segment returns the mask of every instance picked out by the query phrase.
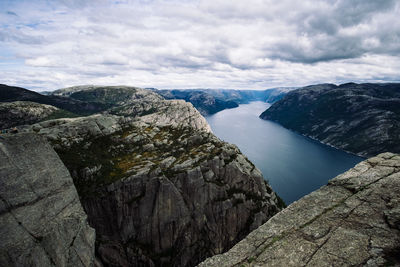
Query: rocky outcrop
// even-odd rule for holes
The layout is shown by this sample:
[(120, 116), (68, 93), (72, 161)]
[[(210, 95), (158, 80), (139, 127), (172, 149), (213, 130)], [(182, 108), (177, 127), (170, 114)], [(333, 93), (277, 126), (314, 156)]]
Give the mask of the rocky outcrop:
[(60, 109), (49, 105), (42, 104), (26, 101), (17, 101), (13, 102), (0, 103), (0, 129), (5, 129), (19, 125), (26, 124), (31, 124), (43, 120), (53, 114)]
[(347, 172), (331, 180), (327, 185), (295, 202), (272, 218), (266, 223), (250, 234), (225, 254), (215, 256), (200, 264), (201, 267), (212, 266), (399, 266), (400, 259), (400, 156), (389, 153), (384, 153), (360, 163)]
[(277, 102), (259, 116), (263, 119), (276, 121), (285, 127), (340, 149), (365, 157), (372, 156), (386, 151), (400, 153), (400, 84), (361, 84), (349, 83), (338, 86), (331, 84), (325, 84), (310, 86), (288, 93), (283, 99)]
[(161, 265), (184, 266), (193, 266), (211, 255), (224, 252), (250, 232), (280, 210), (281, 203), (275, 194), (264, 180), (259, 170), (241, 154), (237, 147), (221, 141), (206, 129), (196, 129), (185, 124), (180, 124), (175, 126), (160, 124), (156, 122), (146, 122), (146, 118), (126, 118), (113, 115), (95, 115), (90, 117), (49, 121), (26, 127), (25, 131), (33, 130), (49, 139), (72, 175), (91, 226), (97, 230), (97, 252), (104, 264), (112, 266), (157, 266)]
[(157, 266), (161, 265), (182, 266), (192, 266), (212, 255), (225, 251), (281, 209), (282, 203), (264, 180), (259, 170), (241, 154), (237, 147), (222, 142), (212, 134), (206, 121), (192, 105), (182, 100), (165, 100), (150, 90), (127, 87), (110, 88), (92, 87), (81, 91), (74, 89), (69, 97), (79, 97), (79, 101), (93, 101), (114, 106), (105, 113), (79, 118), (70, 118), (46, 121), (19, 128), (23, 132), (34, 132), (47, 138), (51, 143), (72, 175), (83, 206), (88, 215), (90, 225), (96, 229), (97, 237), (96, 250), (103, 264), (111, 266)]
[(167, 101), (163, 101), (163, 105), (157, 108), (155, 112), (151, 114), (143, 116), (141, 119), (143, 121), (161, 126), (170, 126), (179, 127), (183, 125), (188, 126), (194, 129), (209, 132), (211, 132), (211, 129), (207, 122), (196, 109), (194, 109), (191, 103), (188, 103), (182, 100), (171, 100)]
[(150, 90), (135, 87), (121, 86), (78, 86), (58, 90), (52, 93), (55, 95), (69, 96), (71, 98), (83, 101), (95, 102), (112, 106), (106, 113), (128, 117), (141, 117), (141, 120), (149, 123), (166, 126), (167, 125), (178, 126), (183, 125), (192, 127), (195, 129), (210, 131), (211, 130), (205, 119), (201, 115), (191, 104), (181, 100), (167, 100)]
[(0, 235), (1, 239), (0, 246), (0, 266), (92, 266), (94, 261), (94, 253), (95, 231), (87, 224), (87, 217), (82, 208), (70, 174), (50, 145), (42, 138), (34, 134), (18, 134), (14, 135), (4, 135), (0, 140)]
[(45, 137), (49, 141), (52, 143), (55, 148), (61, 147), (70, 147), (71, 145), (79, 143), (90, 137), (93, 138), (99, 137), (115, 133), (115, 132), (120, 131), (125, 127), (127, 127), (133, 123), (134, 119), (118, 116), (106, 114), (97, 114), (92, 116), (73, 118), (65, 118), (45, 121), (31, 125), (25, 125), (18, 128), (20, 132), (32, 133), (33, 132)]

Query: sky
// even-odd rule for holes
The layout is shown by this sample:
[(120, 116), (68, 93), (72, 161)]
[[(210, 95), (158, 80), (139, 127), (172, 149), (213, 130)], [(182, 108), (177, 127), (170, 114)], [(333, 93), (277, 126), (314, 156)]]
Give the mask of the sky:
[(161, 88), (206, 88), (261, 89), (290, 86), (301, 86), (320, 83), (371, 82), (400, 82), (400, 1), (394, 0), (221, 0), (68, 0), (0, 0), (0, 83), (22, 87), (38, 91), (57, 89), (70, 86), (87, 84), (106, 85), (124, 85)]

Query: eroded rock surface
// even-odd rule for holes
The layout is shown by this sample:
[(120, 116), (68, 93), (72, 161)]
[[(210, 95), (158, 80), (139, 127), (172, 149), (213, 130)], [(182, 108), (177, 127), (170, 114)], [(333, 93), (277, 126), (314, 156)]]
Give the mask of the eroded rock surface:
[(226, 253), (208, 259), (198, 266), (204, 267), (209, 266), (400, 266), (400, 156), (389, 153), (384, 153), (360, 163), (347, 172), (334, 178), (325, 186), (292, 204), (249, 235)]
[[(189, 126), (185, 127), (166, 126), (135, 119), (130, 120), (117, 116), (100, 115), (83, 118), (42, 122), (38, 133), (48, 137), (72, 175), (91, 225), (97, 230), (97, 251), (103, 263), (114, 266), (158, 266), (162, 264), (177, 266), (192, 266), (209, 256), (225, 251), (280, 210), (279, 201), (275, 194), (264, 180), (259, 170), (241, 154), (237, 147), (223, 142), (207, 131), (199, 131)], [(82, 125), (86, 125), (86, 129), (98, 127), (100, 121), (107, 121), (107, 132), (96, 130), (77, 131), (84, 129)]]
[[(133, 105), (122, 104), (113, 112), (121, 115), (99, 114), (86, 117), (51, 120), (19, 128), (21, 131), (34, 132), (47, 138), (51, 143), (72, 175), (82, 203), (88, 216), (90, 225), (96, 229), (97, 253), (104, 264), (111, 266), (194, 266), (209, 256), (224, 252), (280, 210), (282, 203), (264, 180), (260, 172), (236, 147), (220, 140), (212, 134), (206, 121), (192, 105), (181, 100), (164, 100), (157, 95), (149, 112), (139, 112), (140, 102), (134, 97), (126, 101)], [(108, 95), (108, 90), (102, 91), (95, 99), (117, 99), (119, 95)], [(155, 94), (150, 92), (150, 100)], [(127, 92), (132, 93), (131, 87)]]
[(17, 134), (15, 135), (5, 135), (0, 141), (0, 266), (92, 266), (94, 261), (94, 254), (95, 232), (87, 223), (87, 217), (80, 203), (79, 198), (71, 177), (68, 171), (52, 148), (43, 138), (33, 134)]
[(58, 90), (52, 93), (55, 95), (69, 96), (71, 98), (82, 101), (88, 101), (111, 106), (107, 113), (127, 117), (141, 117), (142, 121), (165, 126), (169, 125), (176, 126), (183, 125), (192, 127), (199, 130), (211, 131), (209, 126), (206, 121), (196, 109), (191, 104), (181, 100), (166, 100), (158, 94), (150, 90), (135, 87), (121, 86), (77, 86)]
[(59, 109), (53, 106), (42, 104), (26, 101), (17, 101), (15, 102), (10, 102), (0, 103), (0, 129), (5, 129), (19, 125), (26, 124), (30, 124), (35, 123), (44, 119), (48, 117)]

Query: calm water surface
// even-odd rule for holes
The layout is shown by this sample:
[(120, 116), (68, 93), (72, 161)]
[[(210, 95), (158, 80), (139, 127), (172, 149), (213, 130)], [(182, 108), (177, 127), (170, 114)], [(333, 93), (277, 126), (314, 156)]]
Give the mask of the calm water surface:
[(287, 204), (297, 200), (303, 196), (326, 184), (328, 180), (347, 170), (364, 159), (319, 143), (288, 130), (276, 123), (263, 120), (257, 117), (271, 105), (261, 102), (252, 102), (248, 104), (243, 104), (237, 108), (224, 110), (206, 118), (216, 136), (228, 142), (236, 144), (240, 149), (261, 171), (272, 187)]

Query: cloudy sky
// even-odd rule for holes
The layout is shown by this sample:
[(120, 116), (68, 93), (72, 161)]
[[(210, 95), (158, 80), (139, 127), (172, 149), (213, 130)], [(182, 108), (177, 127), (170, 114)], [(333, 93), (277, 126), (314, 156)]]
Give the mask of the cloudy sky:
[(382, 0), (226, 0), (115, 0), (0, 0), (0, 83), (19, 86), (39, 91), (83, 84), (122, 85), (163, 88), (213, 88), (262, 89), (281, 86), (300, 86), (317, 83), (370, 82), (387, 82), (400, 81), (400, 1)]

